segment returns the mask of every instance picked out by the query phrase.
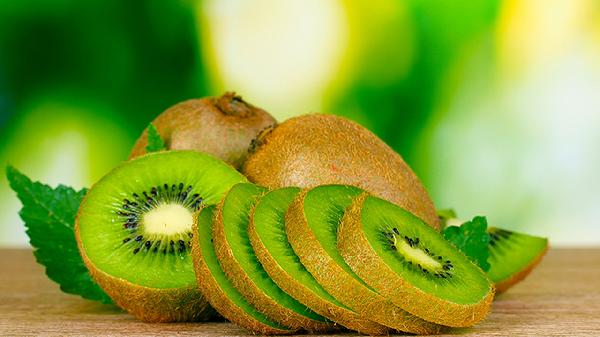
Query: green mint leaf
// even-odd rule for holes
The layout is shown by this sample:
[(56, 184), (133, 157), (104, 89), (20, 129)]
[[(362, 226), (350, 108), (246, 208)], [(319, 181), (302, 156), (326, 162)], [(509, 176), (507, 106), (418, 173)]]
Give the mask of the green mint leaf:
[(166, 150), (166, 147), (164, 142), (155, 126), (151, 123), (150, 123), (147, 128), (147, 136), (148, 140), (146, 148), (146, 152), (150, 153), (151, 152)]
[(66, 293), (75, 294), (87, 299), (108, 303), (113, 302), (92, 279), (83, 261), (78, 249), (74, 229), (75, 218), (80, 204), (87, 190), (76, 191), (72, 188), (61, 185), (55, 188), (37, 182), (33, 182), (27, 177), (12, 166), (8, 166), (6, 172), (11, 188), (15, 191), (23, 206), (19, 213), (21, 218), (25, 222), (26, 232), (29, 237), (37, 262), (45, 266), (48, 277), (60, 285), (60, 289)]
[(488, 262), (489, 252), (488, 245), (489, 247), (490, 237), (487, 231), (487, 222), (486, 217), (478, 216), (469, 221), (465, 222), (460, 226), (449, 226), (444, 229), (442, 233), (445, 239), (451, 242), (484, 271), (489, 271), (490, 265)]

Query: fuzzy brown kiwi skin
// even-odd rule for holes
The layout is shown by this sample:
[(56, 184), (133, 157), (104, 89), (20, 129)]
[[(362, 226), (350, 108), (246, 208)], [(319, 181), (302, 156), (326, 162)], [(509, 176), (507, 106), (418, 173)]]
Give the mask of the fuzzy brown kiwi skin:
[(548, 246), (546, 246), (545, 250), (539, 254), (539, 256), (527, 266), (527, 267), (515, 274), (506, 279), (496, 283), (496, 290), (497, 294), (503, 293), (510, 288), (527, 277), (532, 270), (539, 264), (547, 252), (548, 250)]
[(437, 334), (444, 330), (443, 326), (428, 322), (406, 312), (360, 282), (349, 274), (333, 260), (321, 245), (309, 226), (304, 211), (304, 198), (309, 190), (303, 190), (295, 199), (287, 211), (285, 217), (288, 240), (304, 265), (320, 284), (335, 298), (366, 318), (400, 331), (417, 334)]
[(253, 143), (250, 153), (241, 171), (253, 182), (272, 189), (290, 186), (308, 188), (326, 184), (342, 184), (356, 186), (379, 197), (392, 202), (408, 210), (439, 231), (440, 226), (434, 205), (420, 181), (411, 169), (397, 153), (370, 131), (356, 123), (338, 116), (322, 114), (310, 114), (289, 119), (267, 132), (262, 132)]
[[(264, 129), (277, 124), (276, 120), (269, 113), (246, 102), (239, 96), (232, 92), (228, 92), (221, 96), (187, 100), (169, 108), (162, 113), (152, 122), (163, 139), (168, 150), (194, 150), (211, 154), (218, 158), (227, 162), (239, 169), (246, 158), (249, 146), (258, 133)], [(147, 129), (142, 134), (135, 143), (130, 154), (130, 159), (146, 153), (147, 139)]]
[(217, 257), (226, 275), (235, 287), (246, 299), (251, 304), (258, 310), (273, 320), (285, 326), (295, 330), (303, 329), (309, 332), (324, 332), (330, 330), (332, 324), (317, 321), (301, 315), (288, 308), (281, 305), (275, 300), (263, 292), (247, 275), (235, 258), (226, 238), (223, 222), (222, 211), (226, 196), (225, 195), (216, 208), (213, 229), (213, 238)]
[(490, 311), (495, 292), (495, 288), (492, 283), (490, 290), (484, 299), (477, 304), (469, 305), (464, 305), (448, 302), (425, 292), (398, 277), (396, 273), (382, 261), (372, 248), (361, 228), (360, 219), (364, 202), (370, 194), (364, 193), (354, 200), (343, 216), (338, 231), (337, 248), (344, 259), (357, 275), (381, 294), (400, 307), (414, 315), (436, 323), (452, 327), (466, 327), (471, 326), (484, 319)]
[[(259, 333), (265, 335), (273, 335), (290, 334), (295, 331), (278, 329), (260, 322), (249, 315), (232, 302), (231, 302), (213, 277), (204, 260), (200, 247), (199, 240), (193, 238), (191, 252), (198, 285), (204, 295), (215, 309), (231, 322), (254, 333)], [(194, 214), (194, 221), (192, 227), (192, 233), (198, 233), (198, 219), (201, 211)]]
[(286, 273), (271, 256), (266, 247), (265, 247), (256, 231), (252, 213), (248, 231), (250, 240), (252, 245), (259, 260), (269, 275), (282, 290), (317, 313), (349, 329), (354, 330), (367, 335), (388, 335), (390, 331), (387, 327), (363, 318), (355, 312), (340, 307), (323, 299), (316, 295), (309, 289)]
[(86, 254), (81, 240), (77, 217), (75, 224), (75, 234), (81, 256), (92, 277), (117, 305), (139, 319), (148, 322), (174, 322), (197, 321), (206, 321), (215, 315), (215, 311), (208, 303), (196, 285), (192, 285), (188, 287), (167, 289), (152, 288), (134, 284), (126, 280), (112, 276), (98, 269)]

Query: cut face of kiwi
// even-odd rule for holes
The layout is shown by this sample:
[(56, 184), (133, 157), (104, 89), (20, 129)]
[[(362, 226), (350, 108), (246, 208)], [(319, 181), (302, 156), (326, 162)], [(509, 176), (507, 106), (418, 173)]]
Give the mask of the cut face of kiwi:
[(494, 295), (494, 287), (483, 271), (472, 263), (450, 243), (443, 239), (441, 235), (409, 212), (382, 199), (363, 194), (355, 200), (345, 213), (338, 229), (337, 246), (340, 253), (351, 268), (359, 277), (381, 294), (400, 307), (412, 314), (434, 323), (456, 327), (471, 326), (484, 318), (489, 311)]
[(487, 272), (489, 277), (496, 285), (498, 292), (503, 292), (526, 277), (533, 268), (540, 262), (547, 250), (548, 246), (548, 239), (514, 232), (494, 227), (487, 229), (490, 236), (490, 256), (488, 260), (490, 267), (489, 271)]
[(91, 188), (80, 207), (75, 225), (78, 244), (83, 258), (93, 277), (117, 304), (143, 320), (152, 321), (176, 321), (206, 319), (208, 306), (197, 289), (190, 254), (192, 216), (203, 204), (216, 204), (230, 187), (237, 183), (247, 181), (244, 177), (225, 163), (209, 155), (190, 151), (170, 151), (150, 154), (125, 163), (110, 172)]
[(216, 253), (222, 267), (228, 278), (237, 290), (257, 309), (271, 319), (291, 329), (303, 329), (309, 331), (326, 331), (330, 325), (326, 319), (312, 311), (279, 288), (262, 267), (255, 254), (248, 237), (248, 225), (252, 208), (261, 195), (267, 192), (266, 189), (252, 184), (242, 183), (234, 186), (218, 205), (213, 228), (213, 236)]
[(212, 227), (215, 210), (215, 206), (210, 206), (203, 209), (196, 218), (193, 229), (194, 235), (192, 247), (192, 252), (197, 281), (200, 289), (213, 307), (225, 318), (238, 325), (255, 333), (266, 334), (289, 334), (293, 331), (271, 320), (253, 307), (235, 287), (225, 274), (219, 263), (215, 252), (212, 235)]
[(268, 274), (281, 289), (317, 313), (347, 328), (371, 335), (387, 334), (389, 329), (379, 324), (365, 319), (337, 300), (326, 291), (304, 267), (288, 241), (285, 228), (285, 213), (291, 203), (300, 192), (299, 188), (290, 187), (272, 191), (266, 194), (256, 203), (249, 227), (249, 236), (256, 255)]
[(340, 185), (323, 185), (303, 192), (297, 196), (286, 213), (286, 229), (288, 240), (304, 266), (323, 287), (326, 291), (342, 303), (368, 319), (401, 331), (419, 334), (430, 334), (439, 333), (442, 327), (436, 324), (428, 322), (406, 312), (379, 294), (359, 278), (346, 263), (337, 250), (337, 234), (338, 226), (346, 208), (351, 204), (352, 200), (360, 195), (363, 191), (355, 187)]

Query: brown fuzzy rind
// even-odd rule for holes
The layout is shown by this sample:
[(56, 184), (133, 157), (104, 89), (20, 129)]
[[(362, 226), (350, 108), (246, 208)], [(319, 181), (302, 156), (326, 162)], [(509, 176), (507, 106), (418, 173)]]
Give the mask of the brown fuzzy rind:
[[(249, 104), (233, 93), (226, 93), (220, 97), (210, 97), (199, 99), (191, 99), (177, 104), (169, 108), (159, 115), (152, 122), (169, 150), (193, 150), (208, 153), (231, 164), (237, 168), (241, 167), (247, 156), (249, 146), (258, 133), (266, 128), (277, 124), (276, 120), (267, 112)], [(147, 140), (147, 130), (144, 131), (132, 148), (130, 159), (146, 153)]]
[(308, 190), (304, 190), (296, 198), (288, 209), (285, 216), (287, 237), (290, 243), (304, 265), (324, 289), (338, 300), (365, 318), (400, 331), (417, 334), (436, 334), (443, 330), (442, 326), (428, 322), (405, 311), (374, 291), (370, 289), (349, 274), (333, 260), (321, 245), (309, 226), (305, 215), (303, 203)]
[(213, 225), (213, 238), (217, 257), (225, 273), (234, 286), (246, 299), (251, 304), (258, 310), (273, 320), (285, 326), (295, 330), (302, 329), (311, 332), (320, 332), (327, 331), (330, 327), (330, 323), (316, 321), (300, 314), (280, 304), (261, 290), (249, 277), (236, 259), (226, 238), (223, 221), (222, 212), (222, 208), (226, 197), (224, 197), (218, 205), (215, 211), (215, 219)]
[(431, 322), (452, 327), (463, 327), (472, 326), (486, 317), (490, 310), (494, 295), (494, 288), (492, 284), (490, 290), (486, 296), (478, 303), (467, 305), (450, 302), (427, 293), (414, 286), (400, 277), (388, 266), (382, 260), (372, 248), (361, 227), (361, 213), (364, 202), (369, 195), (365, 193), (356, 199), (346, 211), (343, 217), (338, 230), (338, 250), (348, 264), (358, 276), (382, 295), (398, 306), (412, 314)]
[[(205, 297), (209, 302), (223, 317), (239, 326), (252, 332), (267, 335), (289, 334), (294, 332), (291, 330), (278, 329), (258, 321), (247, 313), (228, 298), (212, 275), (204, 260), (198, 239), (192, 239), (192, 254), (197, 281), (198, 285)], [(194, 216), (193, 233), (198, 233), (198, 214)]]
[(425, 189), (415, 174), (399, 155), (369, 130), (347, 119), (332, 115), (312, 114), (289, 119), (277, 126), (260, 140), (259, 145), (244, 163), (243, 172), (250, 180), (260, 185), (272, 188), (291, 186), (307, 188), (325, 184), (343, 184), (357, 186), (377, 196), (390, 201), (408, 210), (422, 219), (434, 228), (439, 229), (439, 221), (434, 206)]
[(252, 245), (259, 260), (269, 275), (282, 290), (317, 313), (349, 329), (357, 331), (364, 334), (373, 335), (385, 335), (389, 334), (389, 329), (384, 326), (366, 319), (352, 311), (338, 306), (328, 301), (321, 298), (309, 289), (289, 275), (284, 269), (280, 267), (276, 261), (270, 254), (264, 245), (255, 229), (253, 218), (252, 216), (249, 226), (249, 235)]
[(126, 280), (112, 276), (98, 269), (88, 257), (80, 239), (78, 222), (76, 221), (75, 229), (79, 250), (85, 264), (93, 278), (117, 305), (139, 319), (149, 322), (172, 322), (195, 321), (205, 321), (214, 315), (214, 311), (195, 284), (188, 287), (164, 289), (152, 288), (134, 284)]
[(529, 274), (541, 261), (545, 255), (548, 250), (548, 246), (547, 245), (543, 252), (525, 268), (517, 273), (506, 279), (502, 281), (496, 283), (496, 291), (498, 294), (504, 292), (519, 282), (526, 278)]

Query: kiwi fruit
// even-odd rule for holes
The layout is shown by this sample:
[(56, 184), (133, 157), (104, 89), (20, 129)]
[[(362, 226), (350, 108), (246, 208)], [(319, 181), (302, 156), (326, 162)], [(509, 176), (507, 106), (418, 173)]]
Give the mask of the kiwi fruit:
[(413, 213), (434, 228), (439, 229), (439, 221), (433, 204), (425, 189), (415, 174), (399, 155), (369, 130), (347, 119), (333, 115), (319, 114), (310, 114), (289, 119), (273, 128), (261, 133), (253, 143), (248, 157), (241, 171), (254, 183), (271, 188), (277, 188), (289, 186), (308, 188), (326, 184), (340, 184), (357, 186), (377, 196), (390, 201)]
[(258, 260), (251, 245), (248, 235), (248, 225), (252, 208), (260, 196), (265, 193), (267, 189), (248, 183), (242, 183), (236, 185), (229, 191), (218, 205), (213, 224), (213, 238), (216, 255), (227, 277), (233, 285), (247, 300), (250, 304), (268, 317), (286, 327), (296, 330), (301, 329), (312, 332), (325, 331), (331, 326), (326, 319), (312, 311), (279, 288), (268, 275)]
[(247, 181), (245, 177), (225, 163), (209, 155), (193, 151), (164, 151), (145, 155), (124, 163), (114, 169), (97, 182), (87, 193), (79, 208), (75, 225), (76, 237), (81, 255), (93, 278), (118, 305), (142, 320), (153, 322), (192, 321), (208, 319), (213, 312), (197, 288), (190, 250), (193, 215), (202, 205), (217, 203), (230, 188), (237, 183)]
[[(172, 150), (193, 150), (211, 154), (229, 163), (238, 169), (246, 158), (248, 148), (253, 140), (261, 130), (275, 125), (276, 121), (269, 113), (246, 102), (239, 96), (232, 92), (228, 92), (221, 96), (188, 100), (174, 105), (162, 113), (151, 122), (165, 142), (167, 149)], [(135, 143), (130, 155), (130, 159), (145, 153), (148, 141), (146, 129)]]
[(545, 254), (548, 248), (548, 239), (515, 232), (493, 227), (487, 229), (490, 236), (489, 250), (490, 254), (488, 261), (490, 264), (490, 268), (487, 273), (490, 279), (496, 284), (497, 292), (503, 292), (526, 277), (531, 271), (541, 260)]
[(224, 317), (230, 321), (252, 332), (269, 335), (280, 334), (289, 334), (295, 332), (271, 320), (265, 315), (254, 308), (237, 290), (228, 278), (220, 265), (216, 255), (212, 235), (212, 228), (215, 216), (215, 206), (209, 206), (202, 209), (200, 213), (196, 215), (193, 227), (193, 233), (192, 256), (198, 285), (205, 297), (216, 310)]
[(337, 300), (324, 289), (304, 267), (288, 241), (285, 228), (285, 213), (291, 203), (301, 190), (294, 187), (287, 187), (266, 193), (256, 204), (252, 212), (248, 232), (252, 246), (258, 259), (268, 274), (280, 288), (315, 312), (349, 329), (371, 335), (389, 334), (389, 328), (364, 318)]
[(411, 213), (385, 200), (364, 193), (354, 200), (343, 216), (338, 229), (337, 246), (340, 253), (346, 262), (359, 277), (379, 293), (401, 308), (425, 320), (439, 324), (454, 327), (462, 327), (471, 326), (485, 318), (489, 311), (494, 297), (494, 286), (483, 271), (472, 263), (467, 257), (437, 232)]
[(302, 192), (296, 197), (286, 213), (285, 221), (288, 240), (304, 266), (315, 278), (324, 289), (342, 303), (366, 318), (400, 331), (418, 334), (433, 334), (438, 333), (442, 330), (442, 326), (428, 322), (406, 312), (379, 294), (361, 280), (345, 262), (336, 247), (338, 226), (346, 208), (351, 204), (352, 200), (360, 195), (363, 191), (355, 187), (340, 185), (323, 185)]

